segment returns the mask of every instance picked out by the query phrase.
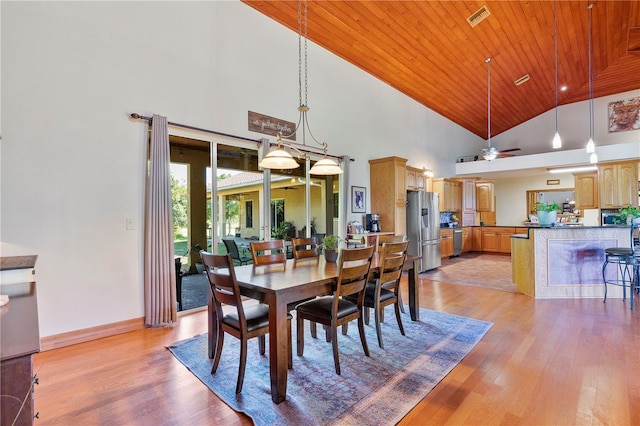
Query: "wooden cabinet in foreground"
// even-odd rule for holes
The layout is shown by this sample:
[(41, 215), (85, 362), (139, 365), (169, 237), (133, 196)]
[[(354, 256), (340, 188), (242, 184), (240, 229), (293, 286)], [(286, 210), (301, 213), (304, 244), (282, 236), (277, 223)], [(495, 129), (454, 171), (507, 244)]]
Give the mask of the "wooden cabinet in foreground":
[(598, 168), (598, 185), (600, 193), (600, 208), (620, 208), (630, 205), (638, 207), (638, 161), (629, 161), (631, 162), (609, 163), (601, 164)]
[(598, 177), (597, 172), (584, 173), (578, 173), (574, 174), (575, 198), (575, 208), (582, 210), (583, 209), (593, 209), (598, 208)]
[(414, 167), (408, 166), (406, 168), (406, 189), (414, 191), (426, 191), (426, 182), (427, 178), (424, 174), (423, 170)]

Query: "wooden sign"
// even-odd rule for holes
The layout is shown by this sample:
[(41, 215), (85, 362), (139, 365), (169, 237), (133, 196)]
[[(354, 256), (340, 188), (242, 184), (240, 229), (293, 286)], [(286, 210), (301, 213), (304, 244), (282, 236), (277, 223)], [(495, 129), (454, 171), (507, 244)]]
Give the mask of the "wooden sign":
[(294, 132), (296, 127), (294, 123), (282, 120), (254, 112), (248, 110), (248, 130), (260, 133), (276, 136), (280, 131), (283, 135), (284, 139), (296, 141), (296, 136)]

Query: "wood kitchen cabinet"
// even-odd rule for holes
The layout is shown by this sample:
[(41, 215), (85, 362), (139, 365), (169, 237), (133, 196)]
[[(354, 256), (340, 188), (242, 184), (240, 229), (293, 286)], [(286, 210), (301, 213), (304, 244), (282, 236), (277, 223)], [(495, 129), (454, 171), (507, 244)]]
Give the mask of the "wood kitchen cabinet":
[(598, 208), (598, 176), (597, 172), (590, 172), (588, 173), (578, 173), (574, 174), (575, 200), (575, 208), (580, 210), (585, 209), (594, 209)]
[(442, 178), (432, 179), (432, 188), (433, 192), (437, 192), (439, 195), (439, 208), (440, 212), (461, 212), (462, 196), (462, 187), (460, 182), (454, 180)]
[(475, 225), (476, 215), (476, 183), (475, 179), (462, 179), (461, 183), (462, 195), (461, 199), (462, 201), (462, 226), (466, 227)]
[(474, 251), (478, 252), (482, 251), (482, 229), (484, 228), (478, 227), (474, 227), (472, 228), (471, 229), (471, 250)]
[(449, 257), (453, 256), (454, 249), (453, 244), (453, 229), (440, 229), (440, 246), (441, 258)]
[(370, 170), (371, 212), (380, 214), (380, 221), (381, 231), (388, 232), (394, 232), (395, 235), (406, 235), (406, 164), (407, 160), (399, 157), (387, 157), (378, 159), (369, 160)]
[(494, 182), (484, 181), (477, 181), (476, 184), (476, 210), (479, 212), (495, 212)]
[(426, 178), (422, 170), (414, 167), (406, 166), (406, 189), (416, 191), (426, 191)]
[(462, 253), (472, 252), (473, 248), (473, 241), (472, 227), (463, 227), (462, 230)]
[(632, 162), (608, 163), (601, 164), (598, 168), (598, 186), (600, 193), (600, 208), (620, 208), (630, 205), (638, 207), (638, 161), (630, 161)]
[(482, 252), (490, 252), (510, 254), (511, 252), (511, 235), (516, 233), (515, 227), (490, 227), (488, 228), (482, 228)]

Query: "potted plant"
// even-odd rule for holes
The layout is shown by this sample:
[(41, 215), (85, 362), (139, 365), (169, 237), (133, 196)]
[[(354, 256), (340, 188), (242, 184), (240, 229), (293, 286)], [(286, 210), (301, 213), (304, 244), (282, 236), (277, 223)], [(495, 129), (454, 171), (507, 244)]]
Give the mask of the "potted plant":
[(640, 218), (640, 207), (632, 207), (631, 205), (627, 205), (629, 206), (619, 209), (618, 216), (624, 219), (615, 218), (614, 221), (617, 224), (623, 224), (625, 223), (630, 226), (635, 219)]
[(561, 211), (562, 208), (558, 204), (554, 202), (548, 203), (543, 202), (536, 205), (536, 209), (539, 222), (541, 226), (552, 226), (556, 221), (557, 211)]
[(326, 235), (322, 240), (320, 244), (318, 244), (318, 248), (324, 252), (325, 260), (328, 262), (336, 262), (340, 243), (344, 241), (342, 238), (336, 235)]

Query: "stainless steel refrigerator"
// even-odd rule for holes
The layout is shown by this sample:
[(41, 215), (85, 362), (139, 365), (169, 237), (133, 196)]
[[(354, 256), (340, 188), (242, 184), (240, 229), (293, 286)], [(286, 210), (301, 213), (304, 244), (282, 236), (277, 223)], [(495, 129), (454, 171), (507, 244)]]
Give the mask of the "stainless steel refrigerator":
[(440, 227), (439, 194), (434, 192), (408, 191), (407, 196), (406, 222), (407, 236), (409, 241), (408, 254), (420, 256), (421, 260), (420, 272), (430, 270), (441, 266), (439, 229)]

